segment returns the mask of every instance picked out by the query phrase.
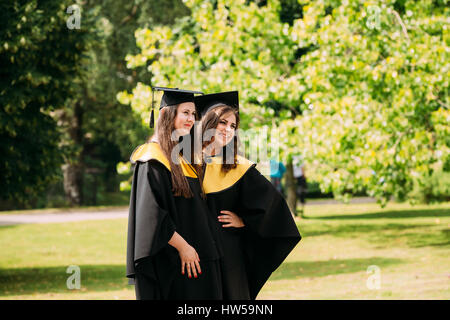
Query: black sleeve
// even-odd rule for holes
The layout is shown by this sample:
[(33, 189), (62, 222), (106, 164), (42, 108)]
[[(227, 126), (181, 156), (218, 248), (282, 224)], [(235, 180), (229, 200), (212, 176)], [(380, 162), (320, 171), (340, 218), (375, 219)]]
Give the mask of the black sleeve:
[[(168, 242), (171, 238), (176, 229), (176, 227), (167, 209), (161, 206), (162, 201), (161, 197), (168, 193), (160, 189), (166, 188), (170, 191), (170, 181), (167, 177), (166, 169), (158, 163), (151, 162), (137, 163), (134, 172), (130, 201), (128, 227), (127, 250), (127, 277), (134, 278), (137, 270), (141, 269), (150, 279), (156, 279), (155, 271), (151, 267), (152, 264), (145, 261), (150, 259), (163, 249), (168, 246)], [(147, 266), (144, 268), (138, 268), (139, 262)]]
[(248, 231), (244, 233), (243, 241), (249, 280), (251, 298), (254, 299), (273, 271), (280, 265), (301, 239), (300, 234), (287, 204), (285, 200), (282, 196), (273, 186), (256, 168), (252, 167), (247, 172), (240, 181), (240, 214)]

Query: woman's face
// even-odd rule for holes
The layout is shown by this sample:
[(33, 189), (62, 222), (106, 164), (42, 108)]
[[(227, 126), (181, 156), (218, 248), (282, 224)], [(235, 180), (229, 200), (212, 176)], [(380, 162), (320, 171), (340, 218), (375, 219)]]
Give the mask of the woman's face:
[(214, 142), (220, 147), (227, 145), (233, 138), (235, 134), (236, 126), (236, 118), (233, 112), (229, 112), (221, 117), (217, 126), (214, 137)]
[(189, 134), (190, 131), (194, 124), (195, 120), (196, 113), (195, 104), (192, 102), (184, 102), (179, 105), (177, 110), (177, 114), (175, 118), (175, 122), (174, 125), (175, 129), (180, 131), (181, 135)]

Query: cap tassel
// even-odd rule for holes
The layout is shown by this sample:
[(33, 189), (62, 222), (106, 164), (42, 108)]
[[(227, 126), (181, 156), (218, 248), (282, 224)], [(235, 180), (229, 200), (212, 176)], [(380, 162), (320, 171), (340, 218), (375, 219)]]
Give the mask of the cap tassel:
[(151, 111), (150, 124), (150, 128), (154, 128), (154, 112), (153, 107)]
[(150, 128), (154, 128), (154, 92), (152, 87), (152, 98), (151, 111), (150, 122), (149, 124)]

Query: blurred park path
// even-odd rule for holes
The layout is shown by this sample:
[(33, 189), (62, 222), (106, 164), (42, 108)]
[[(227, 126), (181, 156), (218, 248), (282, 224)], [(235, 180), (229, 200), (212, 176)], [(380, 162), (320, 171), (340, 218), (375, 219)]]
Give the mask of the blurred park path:
[[(344, 203), (340, 200), (336, 200), (332, 198), (328, 199), (307, 199), (306, 204), (307, 205), (313, 205), (338, 204), (340, 205)], [(350, 203), (354, 204), (375, 203), (376, 203), (376, 199), (375, 198), (367, 197), (355, 197), (351, 199), (350, 198)]]
[(9, 214), (4, 214), (0, 215), (0, 226), (9, 225), (24, 224), (37, 223), (41, 224), (50, 223), (59, 223), (88, 220), (101, 220), (123, 218), (128, 217), (128, 207), (118, 207), (114, 208), (83, 211), (81, 208), (79, 212), (72, 209), (66, 211), (37, 213)]
[[(13, 214), (4, 213), (0, 214), (0, 226), (8, 225), (27, 224), (38, 223), (42, 224), (49, 223), (60, 223), (76, 221), (91, 220), (101, 220), (121, 218), (128, 218), (128, 207), (114, 207), (112, 208), (104, 208), (84, 210), (68, 209), (66, 211), (62, 209), (55, 212), (47, 211), (42, 211), (27, 213), (11, 213)], [(317, 205), (334, 204), (339, 205), (343, 202), (332, 199), (321, 199), (319, 200), (312, 200), (307, 202), (306, 205)], [(376, 203), (375, 199), (368, 197), (351, 198), (351, 203)]]

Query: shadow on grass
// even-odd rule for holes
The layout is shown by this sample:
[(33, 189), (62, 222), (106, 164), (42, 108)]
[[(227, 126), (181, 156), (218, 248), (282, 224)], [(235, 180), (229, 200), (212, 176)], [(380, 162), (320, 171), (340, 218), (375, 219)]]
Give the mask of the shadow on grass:
[(379, 248), (406, 246), (412, 248), (416, 248), (428, 246), (443, 247), (450, 245), (450, 229), (445, 229), (446, 226), (441, 224), (402, 224), (398, 223), (380, 224), (345, 224), (321, 223), (320, 224), (306, 225), (301, 227), (301, 233), (304, 238), (327, 235), (340, 238), (353, 238), (364, 239)]
[(409, 224), (393, 223), (391, 224), (345, 224), (341, 225), (329, 224), (322, 224), (305, 226), (301, 226), (302, 234), (306, 237), (312, 237), (316, 236), (329, 235), (341, 237), (348, 237), (359, 236), (359, 234), (381, 233), (386, 232), (403, 232), (406, 230), (416, 229), (420, 229), (435, 226), (431, 224)]
[(8, 229), (14, 228), (18, 226), (19, 224), (20, 226), (20, 223), (16, 224), (1, 224), (0, 222), (0, 231), (2, 231)]
[(336, 275), (345, 273), (366, 272), (368, 267), (372, 265), (375, 265), (381, 268), (396, 264), (405, 263), (406, 261), (399, 259), (374, 257), (373, 258), (359, 259), (341, 259), (322, 261), (316, 261), (284, 262), (272, 275), (270, 280), (289, 280), (301, 278), (307, 278), (322, 277), (330, 275)]
[[(435, 228), (429, 232), (414, 232), (415, 230), (412, 232), (407, 232), (399, 234), (389, 233), (385, 233), (373, 234), (369, 239), (380, 244), (381, 247), (387, 247), (388, 243), (396, 245), (406, 244), (408, 247), (415, 248), (419, 248), (428, 246), (433, 247), (443, 247), (450, 246), (450, 229), (445, 229), (439, 230)], [(393, 238), (396, 242), (391, 242)], [(384, 246), (382, 245), (384, 242)]]
[(343, 214), (341, 215), (337, 213), (331, 216), (317, 216), (319, 217), (309, 216), (303, 218), (308, 219), (315, 220), (313, 219), (328, 220), (333, 220), (356, 219), (370, 219), (393, 218), (407, 218), (430, 217), (450, 217), (450, 209), (419, 209), (415, 210), (411, 209), (409, 210), (394, 210), (383, 212), (372, 212), (361, 214)]
[(74, 273), (66, 273), (68, 266), (34, 268), (0, 269), (0, 296), (35, 294), (48, 293), (65, 293), (72, 292), (77, 293), (81, 292), (104, 291), (120, 290), (129, 287), (127, 279), (125, 276), (125, 265), (80, 265), (80, 279), (81, 289), (68, 290), (67, 281)]

